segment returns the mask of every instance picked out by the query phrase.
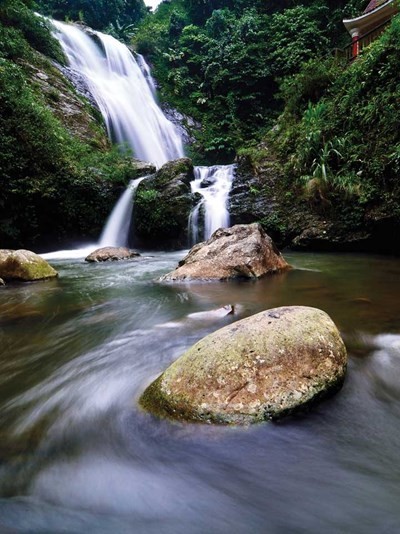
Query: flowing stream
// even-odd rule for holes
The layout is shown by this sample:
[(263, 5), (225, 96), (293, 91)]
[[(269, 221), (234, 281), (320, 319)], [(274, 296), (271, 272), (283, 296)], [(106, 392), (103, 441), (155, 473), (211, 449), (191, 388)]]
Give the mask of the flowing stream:
[[(57, 280), (25, 285), (10, 284), (0, 290), (0, 533), (137, 534), (269, 533), (330, 534), (371, 534), (400, 531), (400, 470), (399, 463), (400, 423), (400, 263), (398, 259), (359, 255), (287, 253), (286, 258), (296, 268), (287, 273), (247, 283), (160, 285), (153, 280), (173, 268), (182, 257), (182, 253), (155, 254), (133, 261), (108, 264), (86, 264), (80, 260), (59, 260), (51, 262), (61, 274)], [(349, 349), (349, 370), (343, 390), (308, 413), (282, 421), (241, 428), (175, 423), (147, 415), (136, 403), (144, 388), (186, 349), (204, 335), (238, 319), (276, 305), (310, 305), (326, 310), (341, 330)], [(235, 304), (236, 314), (227, 316), (217, 311), (225, 304)]]

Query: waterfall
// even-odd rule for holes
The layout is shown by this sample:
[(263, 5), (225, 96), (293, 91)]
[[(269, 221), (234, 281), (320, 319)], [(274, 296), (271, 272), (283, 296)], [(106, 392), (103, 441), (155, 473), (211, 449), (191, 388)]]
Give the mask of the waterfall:
[[(111, 36), (92, 30), (90, 36), (75, 25), (52, 21), (58, 38), (68, 59), (71, 68), (80, 74), (84, 79), (103, 116), (109, 136), (112, 140), (130, 147), (138, 159), (151, 162), (159, 167), (168, 161), (184, 156), (182, 141), (178, 131), (162, 112), (155, 99), (156, 87), (149, 67), (142, 56), (138, 55), (137, 60), (127, 47)], [(193, 245), (202, 238), (208, 239), (217, 228), (229, 226), (229, 214), (227, 208), (227, 201), (234, 175), (234, 165), (218, 165), (211, 167), (195, 167), (195, 179), (191, 185), (192, 192), (201, 194), (203, 198), (193, 210), (189, 220), (189, 234)], [(128, 241), (134, 194), (142, 178), (132, 182), (116, 204), (102, 233), (98, 246), (116, 246), (127, 245)], [(204, 229), (199, 223), (200, 216), (204, 218)], [(60, 251), (67, 257), (68, 251)]]
[(191, 189), (192, 193), (200, 193), (203, 198), (193, 210), (189, 219), (189, 231), (190, 245), (198, 242), (200, 237), (199, 218), (202, 209), (204, 212), (204, 239), (208, 239), (217, 228), (224, 227), (228, 227), (230, 223), (229, 213), (227, 207), (228, 196), (231, 189), (234, 176), (235, 165), (218, 165), (210, 167), (201, 166), (195, 168), (195, 180), (191, 182)]
[(111, 36), (93, 31), (93, 39), (75, 25), (52, 21), (57, 31), (56, 36), (60, 42), (72, 68), (85, 78), (91, 93), (97, 103), (105, 121), (109, 136), (115, 142), (128, 144), (137, 158), (154, 163), (158, 168), (168, 161), (184, 156), (181, 138), (175, 127), (165, 116), (155, 100), (155, 89), (150, 70), (143, 57), (139, 57), (139, 64), (127, 47)]
[(99, 247), (114, 246), (127, 246), (128, 244), (129, 233), (132, 213), (134, 205), (134, 197), (138, 186), (147, 176), (131, 181), (127, 188), (114, 207), (107, 221), (100, 238)]

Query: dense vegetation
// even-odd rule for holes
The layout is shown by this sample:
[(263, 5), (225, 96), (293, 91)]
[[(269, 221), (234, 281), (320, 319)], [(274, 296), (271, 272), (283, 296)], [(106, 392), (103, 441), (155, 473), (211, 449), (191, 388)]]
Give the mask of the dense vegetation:
[(37, 0), (38, 7), (40, 8), (41, 12), (58, 20), (80, 21), (95, 29), (105, 31), (111, 34), (115, 37), (127, 41), (132, 36), (138, 22), (142, 20), (146, 14), (147, 10), (143, 0)]
[[(400, 192), (398, 178), (400, 167), (400, 133), (398, 127), (400, 116), (398, 97), (400, 86), (400, 15), (396, 15), (382, 36), (371, 45), (352, 65), (345, 68), (332, 58), (311, 61), (303, 66), (298, 75), (283, 82), (281, 94), (285, 102), (285, 110), (280, 118), (277, 126), (267, 137), (269, 144), (279, 156), (285, 167), (286, 180), (289, 187), (312, 201), (314, 209), (329, 214), (336, 211), (335, 217), (339, 217), (349, 228), (359, 229), (378, 221), (389, 230), (391, 224), (397, 226), (400, 214)], [(386, 234), (385, 239), (390, 242), (390, 236)]]
[[(50, 85), (46, 91), (35, 73), (56, 83), (61, 75), (39, 51), (62, 63), (63, 55), (57, 41), (53, 39), (47, 23), (32, 13), (30, 2), (19, 0), (5, 0), (0, 6), (0, 181), (0, 247), (37, 247), (64, 242), (68, 239), (98, 236), (115, 195), (112, 191), (112, 183), (126, 183), (132, 171), (130, 161), (123, 159), (116, 150), (108, 146), (102, 126), (90, 115), (92, 111), (82, 102), (82, 120), (87, 115), (89, 122), (87, 128), (92, 130), (85, 140), (72, 134), (50, 109), (56, 106), (61, 93)], [(72, 86), (65, 89), (73, 92)]]
[(358, 13), (364, 1), (347, 1), (332, 2), (319, 0), (298, 2), (285, 2), (238, 0), (174, 0), (169, 3), (162, 3), (155, 14), (145, 20), (134, 38), (138, 51), (149, 57), (154, 65), (156, 77), (161, 87), (161, 97), (200, 121), (204, 127), (197, 135), (199, 152), (206, 153), (211, 160), (231, 159), (235, 151), (252, 141), (260, 139), (273, 124), (282, 108), (282, 102), (277, 96), (280, 80), (299, 71), (303, 63), (313, 57), (329, 54), (332, 48), (348, 40), (341, 21), (344, 14)]
[[(400, 16), (394, 18), (386, 31), (350, 66), (334, 56), (331, 50), (344, 46), (350, 40), (341, 22), (344, 17), (362, 13), (367, 0), (304, 0), (300, 3), (289, 0), (165, 0), (154, 13), (146, 13), (141, 0), (124, 1), (40, 0), (40, 9), (62, 18), (78, 19), (126, 38), (133, 32), (135, 47), (151, 61), (159, 87), (160, 99), (195, 119), (201, 126), (192, 132), (196, 140), (190, 151), (197, 162), (231, 162), (235, 156), (248, 160), (254, 176), (261, 177), (264, 169), (272, 164), (280, 186), (274, 193), (277, 202), (274, 213), (257, 215), (267, 229), (292, 238), (310, 215), (310, 226), (330, 222), (338, 240), (353, 230), (358, 234), (378, 220), (400, 225), (400, 193), (397, 177), (400, 170), (399, 93)], [(28, 245), (78, 236), (96, 235), (109, 208), (112, 183), (124, 183), (133, 174), (132, 166), (106, 144), (101, 122), (83, 100), (81, 104), (91, 118), (89, 137), (76, 136), (57, 112), (58, 90), (44, 90), (34, 73), (42, 71), (57, 84), (55, 70), (44, 56), (62, 63), (64, 58), (44, 19), (33, 15), (34, 4), (28, 0), (3, 0), (0, 10), (0, 134), (2, 141), (0, 152), (0, 237), (2, 246)], [(268, 186), (259, 181), (250, 191), (253, 198), (261, 197), (273, 185), (270, 179)], [(296, 229), (289, 228), (294, 220), (300, 221)]]

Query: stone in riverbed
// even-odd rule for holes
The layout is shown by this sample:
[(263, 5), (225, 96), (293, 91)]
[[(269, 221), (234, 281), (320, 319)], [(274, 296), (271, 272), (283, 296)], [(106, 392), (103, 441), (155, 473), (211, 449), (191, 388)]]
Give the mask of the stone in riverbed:
[(85, 258), (85, 261), (90, 263), (97, 262), (112, 261), (116, 261), (125, 260), (140, 256), (138, 252), (125, 247), (102, 247), (94, 251)]
[(154, 414), (182, 420), (226, 424), (245, 424), (280, 418), (307, 406), (341, 388), (345, 376), (347, 361), (346, 348), (334, 323), (326, 313), (318, 309), (299, 306), (291, 306), (268, 310), (229, 325), (207, 336), (194, 345), (147, 388), (140, 400), (142, 406)]
[(0, 277), (7, 281), (8, 280), (33, 281), (47, 279), (57, 277), (58, 275), (57, 271), (50, 266), (43, 258), (31, 251), (22, 249), (18, 250), (0, 249)]
[(239, 278), (258, 278), (267, 274), (279, 273), (291, 268), (280, 253), (272, 240), (263, 230), (260, 224), (255, 223), (248, 225), (237, 225), (230, 228), (216, 230), (208, 241), (195, 245), (175, 270), (161, 277), (159, 281), (208, 280), (223, 280)]

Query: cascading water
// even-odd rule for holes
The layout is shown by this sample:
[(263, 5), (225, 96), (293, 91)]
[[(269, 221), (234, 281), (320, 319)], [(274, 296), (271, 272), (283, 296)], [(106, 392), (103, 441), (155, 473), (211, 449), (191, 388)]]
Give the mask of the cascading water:
[(99, 45), (83, 31), (74, 25), (53, 21), (60, 42), (72, 68), (85, 78), (89, 88), (100, 109), (105, 121), (109, 135), (117, 143), (127, 143), (137, 158), (154, 163), (158, 167), (170, 160), (182, 157), (184, 153), (181, 139), (175, 127), (165, 116), (154, 99), (154, 83), (151, 78), (149, 69), (143, 57), (139, 59), (141, 67), (127, 47), (111, 36), (96, 32), (92, 32)]
[(151, 72), (150, 68), (141, 54), (137, 54), (137, 61), (140, 68), (154, 96), (156, 96), (156, 84), (151, 74)]
[(204, 210), (204, 227), (203, 238), (208, 239), (217, 228), (224, 227), (228, 227), (230, 222), (227, 204), (229, 193), (231, 189), (234, 176), (235, 165), (216, 165), (218, 166), (207, 167), (203, 166), (199, 167), (195, 167), (195, 179), (191, 184), (191, 189), (192, 193), (198, 193), (202, 195), (202, 199), (193, 210), (189, 219), (189, 227), (188, 231), (191, 245), (199, 241), (201, 232), (199, 226), (199, 216), (202, 209)]
[[(184, 156), (183, 145), (179, 134), (172, 122), (167, 119), (155, 100), (156, 89), (149, 67), (142, 56), (138, 55), (136, 59), (126, 46), (111, 36), (93, 31), (91, 37), (75, 25), (53, 21), (60, 42), (72, 68), (84, 78), (93, 97), (97, 103), (105, 121), (110, 138), (119, 143), (127, 144), (139, 159), (152, 162), (158, 167), (170, 160)], [(189, 223), (189, 234), (192, 245), (202, 238), (208, 239), (217, 228), (229, 226), (229, 214), (227, 208), (227, 200), (232, 183), (234, 170), (233, 164), (228, 166), (195, 167), (195, 179), (192, 183), (192, 193), (199, 192), (203, 198), (193, 211)], [(131, 184), (119, 200), (109, 218), (97, 246), (120, 246), (127, 245), (135, 191), (141, 179)], [(199, 228), (199, 213), (204, 213), (204, 230)], [(68, 251), (60, 251), (68, 258)]]
[(134, 198), (136, 190), (141, 181), (148, 177), (146, 176), (131, 181), (129, 185), (116, 204), (107, 221), (100, 238), (99, 247), (112, 246), (125, 246), (128, 242), (131, 219), (134, 203)]

